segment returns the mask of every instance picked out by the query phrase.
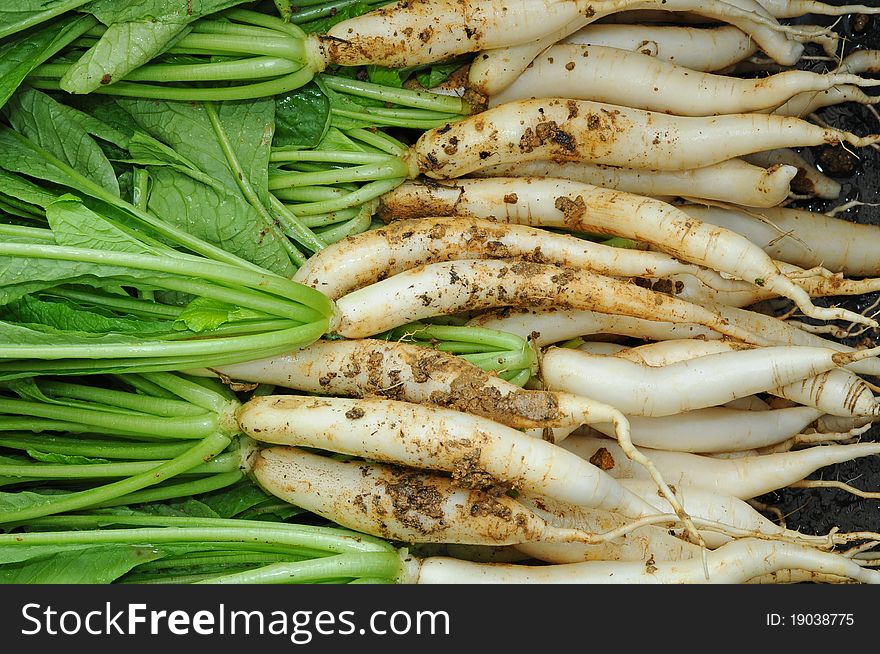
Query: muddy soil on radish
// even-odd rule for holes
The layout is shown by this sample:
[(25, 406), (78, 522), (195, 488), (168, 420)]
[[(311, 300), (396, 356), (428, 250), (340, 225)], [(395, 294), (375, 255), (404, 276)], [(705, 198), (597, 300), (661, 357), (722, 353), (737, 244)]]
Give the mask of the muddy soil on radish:
[[(864, 529), (880, 531), (880, 499), (863, 499), (835, 489), (789, 489), (762, 496), (760, 500), (777, 508), (785, 515), (788, 527), (812, 534), (825, 533), (836, 526), (844, 531)], [(864, 148), (857, 158), (838, 147), (800, 148), (801, 154), (842, 185), (841, 197), (836, 200), (795, 205), (815, 211), (825, 211), (854, 199), (871, 204), (880, 203), (880, 150)], [(811, 479), (839, 480), (866, 491), (880, 491), (880, 457), (872, 457), (825, 468), (810, 476)], [(848, 54), (856, 48), (880, 49), (880, 16), (852, 16), (843, 17), (835, 29), (846, 39), (843, 53)], [(817, 115), (835, 128), (851, 130), (861, 135), (880, 131), (880, 121), (866, 107), (850, 104), (822, 109)], [(820, 305), (834, 304), (856, 311), (874, 313), (880, 306), (868, 309), (880, 299), (880, 293), (852, 298), (828, 298), (815, 302)], [(838, 217), (860, 223), (880, 225), (880, 207), (860, 206), (841, 213)], [(880, 332), (874, 328), (847, 340), (850, 345), (880, 345)], [(834, 67), (832, 62), (806, 62), (805, 68), (819, 72)], [(880, 440), (880, 425), (875, 425), (861, 440)], [(813, 17), (793, 22), (831, 24), (835, 19)], [(840, 0), (830, 0), (830, 4), (841, 5)], [(872, 88), (868, 93), (875, 96), (879, 92)], [(880, 379), (868, 379), (880, 385)], [(822, 54), (810, 49), (808, 54)], [(877, 251), (880, 258), (880, 242)]]

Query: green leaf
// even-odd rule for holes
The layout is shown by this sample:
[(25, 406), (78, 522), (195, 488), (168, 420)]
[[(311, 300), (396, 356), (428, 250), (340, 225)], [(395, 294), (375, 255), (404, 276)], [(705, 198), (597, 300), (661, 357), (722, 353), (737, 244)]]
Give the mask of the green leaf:
[(111, 463), (109, 459), (87, 457), (76, 455), (69, 455), (54, 453), (44, 452), (28, 449), (27, 454), (32, 458), (43, 463), (66, 464), (72, 465), (91, 464), (98, 464)]
[(10, 512), (19, 511), (48, 504), (54, 501), (56, 496), (52, 494), (46, 494), (27, 491), (21, 491), (16, 493), (0, 492), (0, 512)]
[(312, 149), (321, 142), (330, 126), (330, 103), (327, 97), (314, 82), (310, 83), (292, 92), (277, 96), (275, 100), (276, 105), (275, 132), (273, 145), (280, 148), (301, 149)]
[(402, 75), (400, 70), (396, 69), (373, 65), (367, 66), (368, 81), (369, 82), (402, 89), (405, 79)]
[(351, 5), (345, 6), (337, 11), (326, 17), (299, 25), (307, 32), (312, 33), (325, 33), (336, 24), (348, 19), (362, 15), (370, 11), (374, 8), (365, 2), (358, 2)]
[(89, 310), (66, 300), (43, 301), (28, 295), (8, 304), (0, 309), (0, 320), (25, 324), (38, 324), (62, 331), (88, 332), (97, 334), (116, 333), (155, 337), (164, 334), (174, 333), (175, 329), (172, 322), (142, 320), (111, 315), (93, 310)]
[(56, 243), (63, 246), (96, 249), (143, 254), (159, 254), (156, 250), (147, 246), (141, 241), (90, 209), (74, 196), (65, 194), (46, 207), (46, 216), (55, 236)]
[(272, 498), (253, 482), (245, 481), (231, 487), (203, 495), (198, 499), (223, 518), (232, 518)]
[(0, 191), (4, 194), (30, 204), (36, 205), (44, 209), (51, 203), (58, 199), (56, 195), (45, 190), (28, 180), (6, 170), (0, 169)]
[(187, 23), (209, 14), (224, 10), (236, 5), (242, 4), (248, 0), (133, 0), (122, 2), (118, 0), (94, 0), (82, 9), (92, 14), (106, 25), (122, 22), (141, 20), (149, 18), (165, 22)]
[(444, 64), (430, 66), (429, 68), (416, 74), (416, 79), (423, 88), (428, 89), (436, 87), (444, 82), (457, 70), (462, 66), (461, 62)]
[(257, 317), (255, 312), (207, 298), (195, 298), (184, 310), (179, 316), (175, 324), (194, 332), (200, 332), (217, 328), (231, 321)]
[(15, 0), (12, 2), (6, 1), (0, 9), (0, 38), (3, 38), (52, 19), (66, 12), (87, 4), (88, 0)]
[(59, 82), (61, 89), (69, 93), (78, 94), (88, 94), (103, 86), (124, 79), (125, 75), (148, 62), (188, 32), (190, 28), (185, 23), (163, 22), (153, 19), (143, 20), (111, 24), (96, 44), (89, 49), (78, 61), (69, 67)]
[(331, 127), (327, 132), (324, 138), (321, 142), (315, 149), (325, 151), (350, 151), (361, 152), (366, 151), (364, 147), (349, 137), (336, 127)]
[(162, 558), (167, 555), (167, 549), (144, 545), (111, 544), (86, 547), (56, 547), (54, 552), (17, 563), (11, 563), (0, 567), (0, 583), (11, 584), (105, 584), (110, 583), (139, 565)]
[(9, 119), (15, 129), (43, 149), (56, 157), (115, 195), (119, 196), (119, 188), (113, 168), (99, 146), (78, 123), (70, 119), (69, 112), (56, 101), (46, 94), (30, 88), (21, 88), (8, 102)]
[[(85, 16), (69, 16), (39, 30), (27, 33), (0, 46), (0, 108), (4, 105), (29, 73), (35, 68), (46, 61), (92, 25), (95, 20)], [(0, 9), (0, 24), (4, 13)]]
[(152, 185), (148, 205), (149, 210), (167, 222), (181, 227), (191, 234), (280, 275), (289, 276), (293, 274), (294, 268), (277, 232), (263, 229), (261, 216), (241, 195), (208, 185), (192, 176), (170, 168), (149, 167)]

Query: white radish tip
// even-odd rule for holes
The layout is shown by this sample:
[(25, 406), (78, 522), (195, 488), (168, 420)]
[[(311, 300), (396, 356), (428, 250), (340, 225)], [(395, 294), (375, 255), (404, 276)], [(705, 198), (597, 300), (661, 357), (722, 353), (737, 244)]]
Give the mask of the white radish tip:
[(837, 366), (842, 366), (859, 361), (880, 355), (880, 347), (870, 348), (871, 349), (858, 350), (850, 352), (838, 352), (832, 355), (832, 360)]

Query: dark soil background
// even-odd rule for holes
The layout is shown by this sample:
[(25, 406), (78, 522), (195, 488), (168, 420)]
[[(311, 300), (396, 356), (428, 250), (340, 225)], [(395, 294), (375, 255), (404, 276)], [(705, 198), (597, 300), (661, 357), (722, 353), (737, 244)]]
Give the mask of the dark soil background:
[[(880, 499), (863, 499), (834, 489), (787, 489), (762, 496), (760, 500), (781, 510), (786, 517), (787, 527), (814, 534), (826, 533), (835, 526), (844, 531), (859, 530), (880, 531)], [(834, 201), (796, 205), (816, 211), (825, 211), (855, 198), (866, 203), (880, 203), (880, 151), (869, 147), (859, 150), (857, 159), (840, 148), (816, 147), (799, 150), (805, 157), (843, 185), (841, 198)], [(809, 478), (844, 481), (864, 491), (880, 491), (880, 457), (871, 457), (825, 468), (817, 472)], [(880, 49), (880, 16), (849, 15), (840, 19), (835, 28), (845, 40), (844, 54), (856, 49)], [(880, 121), (865, 107), (849, 103), (820, 110), (817, 114), (831, 126), (863, 135), (880, 132)], [(880, 225), (880, 207), (861, 206), (838, 215), (842, 219)], [(862, 312), (880, 297), (877, 293), (856, 298), (828, 298), (829, 302)], [(880, 345), (880, 331), (870, 330), (847, 342), (851, 345)], [(836, 22), (836, 18), (812, 16), (795, 22), (830, 25)], [(819, 72), (833, 67), (833, 62), (809, 62), (803, 67)], [(876, 424), (861, 440), (880, 440), (880, 424)], [(844, 164), (843, 170), (828, 164), (840, 154)], [(880, 6), (880, 0), (866, 0), (863, 4), (874, 7)], [(877, 257), (880, 261), (880, 230), (877, 231)], [(834, 5), (845, 4), (839, 0), (825, 0)], [(824, 54), (810, 46), (809, 54)], [(877, 94), (875, 89), (865, 89), (868, 94)], [(880, 384), (879, 379), (869, 379), (876, 384)]]

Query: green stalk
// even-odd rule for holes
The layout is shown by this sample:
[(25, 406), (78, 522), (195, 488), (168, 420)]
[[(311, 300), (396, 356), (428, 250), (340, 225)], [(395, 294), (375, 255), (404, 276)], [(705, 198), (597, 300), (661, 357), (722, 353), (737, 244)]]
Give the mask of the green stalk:
[(256, 584), (309, 583), (324, 579), (332, 579), (352, 577), (377, 577), (395, 579), (401, 572), (402, 560), (397, 552), (370, 552), (345, 554), (304, 561), (272, 564), (256, 569), (207, 579), (198, 583), (227, 584)]
[(358, 216), (362, 210), (360, 206), (329, 213), (303, 216), (303, 222), (313, 228), (331, 225), (350, 220)]
[[(176, 82), (247, 81), (263, 78), (273, 78), (294, 73), (302, 68), (302, 64), (278, 57), (257, 56), (233, 61), (225, 61), (194, 64), (149, 64), (136, 69), (126, 74), (125, 80), (129, 82)], [(52, 77), (47, 69), (36, 73), (44, 72), (46, 77)]]
[[(27, 521), (54, 513), (60, 513), (78, 510), (137, 491), (189, 470), (211, 459), (224, 450), (231, 442), (231, 438), (225, 434), (215, 433), (202, 440), (185, 453), (159, 466), (137, 475), (116, 482), (91, 489), (49, 499), (45, 503), (0, 512), (0, 523)], [(16, 542), (22, 542), (22, 534), (13, 534)]]
[[(261, 27), (278, 31), (283, 31), (295, 38), (302, 39), (306, 39), (308, 35), (300, 28), (296, 25), (267, 14), (235, 7), (226, 11), (225, 16), (238, 22)], [(298, 6), (304, 6), (310, 2), (307, 0), (297, 0)]]
[(363, 207), (356, 217), (339, 224), (323, 230), (319, 232), (322, 239), (329, 243), (335, 243), (347, 237), (367, 231), (370, 227), (372, 220), (372, 212), (369, 207)]
[[(39, 433), (48, 431), (65, 432), (80, 434), (87, 434), (106, 435), (131, 439), (151, 439), (152, 435), (147, 435), (114, 429), (110, 427), (106, 428), (69, 421), (45, 419), (37, 419), (33, 417), (5, 416), (0, 415), (0, 432), (18, 431), (25, 430)], [(30, 373), (21, 375), (27, 377), (33, 376), (34, 371), (26, 371)]]
[(0, 398), (0, 412), (21, 416), (29, 416), (71, 422), (129, 433), (140, 433), (154, 438), (195, 439), (202, 438), (217, 429), (217, 415), (205, 413), (195, 416), (180, 416), (172, 418), (158, 417), (141, 414), (106, 413), (99, 411), (11, 398)]
[(361, 111), (350, 111), (331, 107), (331, 114), (337, 116), (371, 124), (377, 126), (386, 126), (422, 130), (428, 130), (441, 127), (451, 122), (456, 122), (465, 116), (457, 114), (443, 114), (447, 117), (440, 119), (428, 119), (400, 118), (392, 116), (387, 116), (372, 112), (370, 108), (366, 107)]
[(308, 227), (291, 211), (282, 203), (270, 193), (270, 208), (287, 235), (310, 248), (314, 253), (326, 247), (325, 241)]
[(321, 81), (333, 90), (351, 95), (368, 98), (407, 107), (449, 114), (469, 114), (472, 110), (470, 106), (459, 97), (409, 89), (391, 87), (350, 78), (321, 74)]
[(394, 178), (373, 181), (363, 185), (359, 188), (337, 199), (294, 205), (293, 209), (305, 220), (310, 216), (325, 214), (363, 205), (380, 197), (401, 184), (405, 181), (406, 177), (392, 177)]
[(143, 373), (141, 377), (185, 400), (188, 403), (209, 411), (220, 414), (229, 411), (232, 405), (237, 404), (225, 397), (218, 390), (212, 389), (202, 384), (184, 378), (177, 374), (165, 373)]
[[(147, 516), (96, 515), (92, 516), (60, 516), (32, 521), (30, 525), (39, 527), (61, 525), (73, 531), (0, 534), (0, 546), (48, 544), (52, 545), (109, 543), (154, 544), (182, 542), (243, 543), (286, 545), (338, 553), (391, 552), (395, 548), (382, 540), (340, 528), (258, 521), (209, 518), (181, 518), (162, 516)], [(137, 525), (141, 528), (82, 530), (117, 525)]]
[(80, 289), (71, 287), (59, 286), (40, 292), (44, 295), (64, 298), (88, 305), (116, 310), (142, 317), (173, 320), (178, 318), (183, 308), (150, 301), (141, 300), (127, 296)]
[(175, 458), (192, 447), (191, 442), (151, 443), (136, 443), (113, 440), (85, 439), (61, 436), (24, 434), (0, 434), (0, 447), (24, 450), (32, 450), (65, 455), (112, 459), (157, 460)]
[(4, 224), (0, 224), (0, 236), (25, 238), (34, 240), (45, 241), (48, 243), (54, 243), (54, 235), (50, 229), (30, 227), (18, 225)]
[(92, 508), (101, 508), (149, 503), (181, 498), (190, 498), (195, 495), (218, 490), (232, 485), (243, 479), (245, 475), (241, 470), (234, 470), (199, 479), (164, 485), (127, 494), (112, 500), (94, 505)]
[(355, 128), (344, 132), (348, 136), (353, 139), (358, 140), (389, 154), (396, 156), (401, 156), (408, 152), (408, 146), (382, 131), (372, 131), (361, 128)]
[[(284, 189), (278, 189), (273, 193), (277, 198), (283, 201), (298, 202), (317, 202), (338, 199), (348, 194), (345, 190), (338, 188), (326, 186), (310, 186), (306, 187), (295, 187)], [(48, 230), (35, 230), (38, 231), (50, 231)]]
[[(146, 358), (157, 358), (205, 357), (209, 365), (221, 365), (210, 363), (224, 354), (247, 354), (255, 350), (300, 347), (309, 343), (311, 338), (319, 338), (326, 330), (328, 324), (325, 319), (269, 334), (261, 334), (223, 338), (180, 341), (156, 341), (146, 340), (129, 344), (76, 344), (60, 346), (47, 349), (44, 345), (24, 346), (0, 345), (0, 359), (35, 359), (51, 361), (86, 358), (103, 359), (123, 359), (127, 357)], [(40, 371), (52, 371), (50, 367)], [(158, 368), (154, 370), (168, 370), (168, 368)]]
[[(20, 464), (0, 464), (0, 476), (18, 478), (23, 481), (39, 479), (68, 480), (86, 480), (116, 478), (130, 478), (134, 476), (147, 474), (170, 462), (168, 460), (75, 464), (24, 463)], [(240, 465), (240, 461), (237, 455), (222, 457), (217, 457), (207, 462), (200, 461), (194, 466), (190, 466), (185, 472), (189, 474), (225, 473), (237, 470)]]
[(270, 162), (298, 162), (302, 161), (319, 162), (328, 162), (338, 164), (382, 164), (397, 158), (390, 155), (351, 151), (302, 150), (273, 149), (270, 155)]
[(143, 564), (137, 568), (137, 573), (156, 572), (211, 565), (248, 564), (271, 563), (286, 561), (290, 560), (288, 556), (279, 553), (259, 552), (204, 552), (189, 554), (179, 557), (169, 557)]
[[(294, 90), (308, 83), (314, 77), (314, 72), (305, 66), (294, 72), (269, 81), (233, 86), (205, 87), (186, 87), (162, 86), (138, 82), (119, 81), (109, 85), (103, 85), (91, 92), (104, 95), (161, 100), (169, 100), (187, 102), (212, 101), (236, 101), (270, 97)], [(58, 80), (36, 77), (28, 77), (28, 83), (35, 88), (50, 91), (62, 91)]]
[(70, 260), (132, 268), (170, 274), (182, 277), (193, 277), (228, 285), (234, 288), (255, 288), (301, 304), (308, 318), (313, 319), (315, 314), (328, 317), (336, 313), (332, 301), (318, 291), (256, 267), (253, 271), (243, 269), (236, 265), (224, 264), (186, 255), (163, 257), (122, 252), (81, 248), (13, 243), (0, 243), (0, 256), (5, 256), (59, 260)]
[[(38, 360), (32, 359), (0, 361), (0, 376), (10, 379), (45, 374), (59, 375), (111, 373), (115, 374), (172, 371), (214, 367), (275, 356), (310, 344), (321, 337), (328, 329), (328, 321), (319, 321), (296, 328), (275, 333), (257, 335), (246, 341), (247, 336), (236, 339), (237, 346), (210, 352), (182, 353), (178, 355), (161, 356), (159, 352), (153, 352), (157, 356), (146, 359), (137, 357), (129, 358), (110, 356), (111, 362), (89, 358), (75, 358), (56, 360)], [(85, 347), (84, 355), (90, 351)], [(3, 353), (0, 345), (0, 359)]]
[(348, 182), (357, 182), (383, 180), (394, 178), (409, 177), (409, 166), (399, 158), (394, 158), (384, 162), (311, 173), (294, 172), (271, 175), (269, 179), (269, 189), (273, 190), (286, 187), (298, 186), (327, 185)]
[(195, 406), (191, 403), (186, 401), (149, 397), (137, 394), (94, 386), (47, 380), (41, 380), (37, 382), (41, 391), (47, 395), (72, 399), (83, 400), (139, 412), (145, 414), (168, 417), (202, 415), (207, 407)]
[(214, 55), (228, 54), (233, 55), (258, 55), (283, 58), (293, 62), (299, 63), (304, 66), (308, 63), (304, 40), (281, 35), (271, 38), (261, 37), (257, 39), (247, 34), (211, 34), (192, 31), (176, 42), (167, 52), (173, 54), (197, 54), (203, 52), (208, 52)]

